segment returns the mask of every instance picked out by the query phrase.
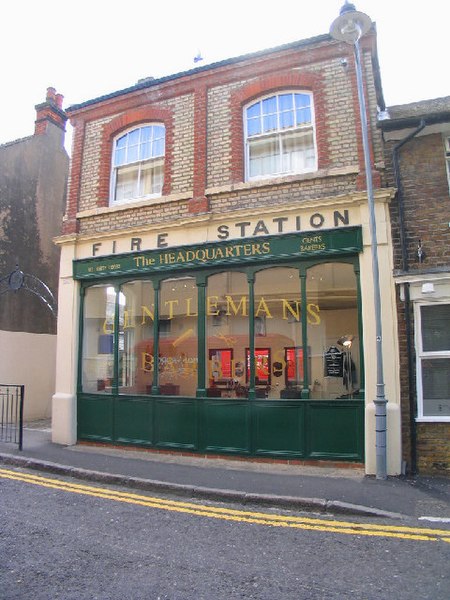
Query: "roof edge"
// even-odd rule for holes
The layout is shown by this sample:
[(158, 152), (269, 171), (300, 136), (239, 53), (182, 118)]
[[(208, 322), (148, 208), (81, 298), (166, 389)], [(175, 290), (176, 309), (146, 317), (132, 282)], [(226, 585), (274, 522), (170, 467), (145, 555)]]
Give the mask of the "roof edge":
[(185, 71), (141, 82), (129, 87), (80, 103), (69, 106), (65, 111), (68, 115), (84, 108), (118, 97), (141, 90), (151, 88), (161, 84), (185, 77), (230, 65), (243, 61), (265, 56), (269, 54), (302, 47), (328, 41), (334, 41), (332, 37), (328, 34), (322, 34), (317, 36), (298, 41), (292, 42), (267, 49), (237, 56)]

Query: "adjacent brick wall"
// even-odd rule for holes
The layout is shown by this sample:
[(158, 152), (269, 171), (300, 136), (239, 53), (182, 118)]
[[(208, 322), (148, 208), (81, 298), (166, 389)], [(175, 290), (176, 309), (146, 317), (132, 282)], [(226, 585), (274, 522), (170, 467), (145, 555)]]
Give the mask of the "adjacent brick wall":
[[(450, 246), (449, 211), (450, 201), (445, 162), (445, 155), (442, 134), (425, 135), (414, 138), (401, 148), (399, 156), (406, 236), (407, 259), (410, 272), (450, 267)], [(417, 451), (417, 467), (420, 472), (450, 474), (450, 423), (423, 423), (416, 423)], [(397, 302), (401, 369), (400, 373), (403, 445), (403, 458), (411, 465), (411, 431), (410, 406), (411, 402), (416, 403), (417, 389), (409, 390), (410, 384), (408, 374), (405, 312), (405, 302), (398, 297)], [(395, 269), (402, 270), (402, 260), (399, 221), (399, 205), (397, 197), (391, 204), (391, 215)], [(392, 168), (392, 152), (397, 141), (390, 141), (386, 144), (385, 153), (388, 185), (395, 185)], [(417, 251), (420, 241), (426, 257), (423, 263), (419, 262)], [(412, 344), (414, 344), (414, 320), (411, 312), (410, 319)]]

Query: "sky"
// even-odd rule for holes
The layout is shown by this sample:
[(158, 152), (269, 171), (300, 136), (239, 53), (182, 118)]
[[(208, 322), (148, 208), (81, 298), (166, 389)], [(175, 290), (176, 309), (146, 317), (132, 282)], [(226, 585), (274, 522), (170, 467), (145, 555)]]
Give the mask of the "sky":
[[(0, 54), (3, 83), (0, 99), (0, 144), (31, 135), (34, 131), (35, 105), (44, 102), (47, 87), (53, 87), (64, 96), (63, 108), (132, 86), (140, 79), (151, 76), (157, 78), (237, 56), (328, 33), (332, 22), (338, 15), (345, 0), (281, 0), (275, 3), (252, 0), (168, 0), (159, 1), (128, 0), (124, 3), (111, 0), (78, 0), (74, 2), (45, 3), (34, 0), (4, 0), (1, 12)], [(356, 0), (356, 9), (369, 15), (377, 27), (379, 59), (385, 102), (389, 106), (450, 95), (450, 78), (447, 72), (449, 7), (448, 0), (427, 0), (426, 4), (417, 0)], [(69, 125), (66, 146), (70, 152), (71, 129)], [(200, 53), (204, 60), (195, 65), (194, 58)]]

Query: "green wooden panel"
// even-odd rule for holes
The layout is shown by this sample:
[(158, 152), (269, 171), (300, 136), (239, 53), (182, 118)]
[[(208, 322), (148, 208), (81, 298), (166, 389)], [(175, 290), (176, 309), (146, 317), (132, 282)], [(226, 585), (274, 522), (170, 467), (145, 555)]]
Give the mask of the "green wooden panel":
[(202, 432), (202, 448), (207, 451), (230, 453), (246, 454), (250, 452), (250, 420), (249, 401), (229, 400), (204, 400), (202, 408), (201, 430)]
[(156, 446), (160, 447), (181, 448), (193, 450), (197, 449), (198, 445), (197, 440), (197, 411), (195, 399), (175, 398), (165, 398), (155, 400), (155, 437), (154, 442)]
[(78, 397), (78, 439), (88, 439), (100, 441), (113, 441), (113, 397), (109, 396), (93, 396), (81, 394)]
[(116, 442), (127, 443), (142, 445), (151, 445), (153, 441), (153, 426), (152, 422), (153, 414), (153, 401), (147, 398), (138, 398), (120, 397), (115, 399), (115, 425), (114, 429)]
[(346, 403), (338, 401), (309, 401), (307, 411), (308, 455), (312, 458), (318, 458), (352, 460), (363, 460), (364, 436), (364, 409), (363, 402), (355, 401)]
[(255, 403), (252, 407), (254, 431), (253, 440), (255, 455), (280, 455), (302, 457), (305, 451), (303, 430), (304, 414), (304, 404), (283, 402), (284, 401), (270, 402)]

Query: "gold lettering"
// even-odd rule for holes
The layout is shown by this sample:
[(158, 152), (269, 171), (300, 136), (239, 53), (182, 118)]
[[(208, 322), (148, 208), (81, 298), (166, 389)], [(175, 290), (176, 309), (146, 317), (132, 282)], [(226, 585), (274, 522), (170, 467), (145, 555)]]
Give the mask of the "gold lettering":
[(106, 334), (113, 334), (114, 332), (114, 324), (112, 321), (108, 321), (108, 319), (105, 319), (103, 325), (103, 333)]
[(230, 308), (232, 308), (235, 316), (237, 316), (238, 312), (242, 309), (242, 316), (248, 316), (247, 309), (248, 299), (246, 296), (242, 296), (237, 308), (232, 297), (230, 296), (225, 296), (227, 303), (227, 308), (226, 315), (229, 316), (232, 314)]
[(319, 325), (321, 321), (320, 314), (319, 316), (320, 309), (318, 305), (311, 303), (307, 305), (307, 312), (308, 316), (307, 320), (309, 324), (314, 325)]
[(299, 322), (301, 317), (300, 314), (300, 302), (297, 300), (293, 301), (289, 301), (285, 299), (282, 299), (283, 313), (283, 319), (286, 320), (288, 319), (288, 312), (294, 317), (297, 322)]
[(266, 302), (264, 298), (262, 297), (255, 313), (255, 316), (259, 316), (260, 312), (264, 312), (267, 318), (273, 318), (268, 307)]
[(174, 299), (176, 300), (169, 300), (165, 302), (165, 305), (169, 305), (169, 314), (168, 318), (169, 320), (174, 318), (174, 306), (177, 305), (178, 305), (178, 300)]
[(129, 310), (124, 310), (124, 318), (123, 329), (126, 329), (134, 327), (134, 326), (132, 323), (132, 316)]
[(186, 316), (198, 316), (198, 312), (196, 313), (191, 313), (191, 301), (194, 299), (190, 297), (186, 299), (187, 305), (187, 309)]
[(218, 301), (218, 296), (208, 296), (207, 299), (207, 308), (206, 312), (208, 316), (217, 315), (219, 314)]
[(153, 322), (154, 320), (154, 313), (147, 307), (143, 305), (141, 306), (142, 310), (142, 318), (141, 325), (145, 325), (145, 321), (146, 321), (145, 317), (148, 316)]
[(142, 352), (141, 355), (141, 369), (145, 372), (153, 372), (154, 370), (154, 358), (152, 354), (146, 352)]

